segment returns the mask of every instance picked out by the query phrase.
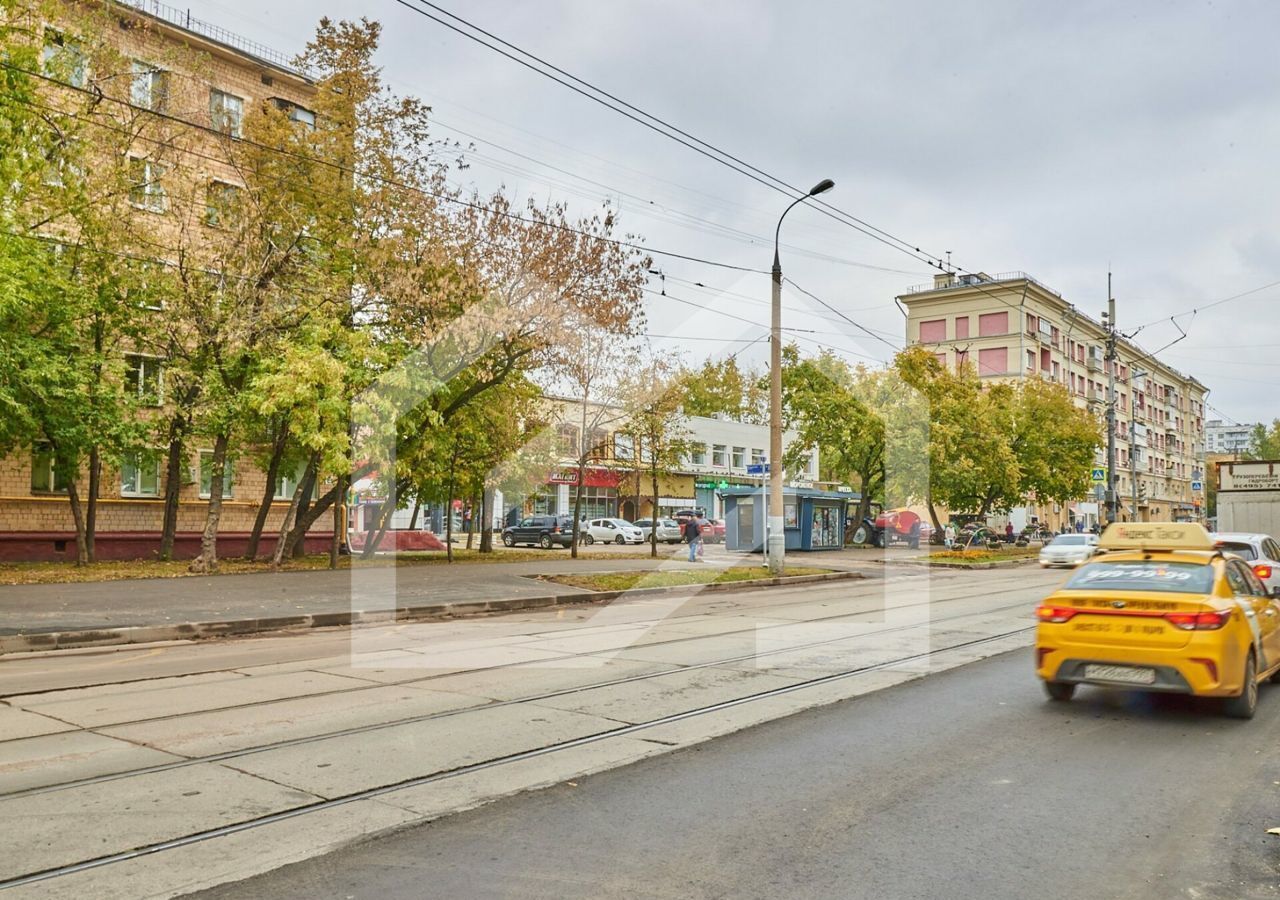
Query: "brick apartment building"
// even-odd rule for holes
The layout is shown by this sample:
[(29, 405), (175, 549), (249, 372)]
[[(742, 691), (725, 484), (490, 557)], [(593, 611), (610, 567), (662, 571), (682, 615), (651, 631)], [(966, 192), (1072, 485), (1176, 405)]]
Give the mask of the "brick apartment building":
[[(190, 16), (190, 12), (147, 0), (134, 0), (95, 8), (107, 10), (118, 27), (96, 35), (74, 35), (76, 16), (45, 23), (44, 59), (78, 51), (81, 41), (107, 40), (130, 62), (128, 95), (135, 110), (155, 110), (218, 129), (236, 140), (245, 112), (263, 101), (274, 104), (302, 127), (314, 126), (315, 82), (290, 64), (284, 55)], [(48, 452), (37, 446), (0, 458), (0, 559), (75, 559), (75, 531), (64, 484), (60, 484)], [(98, 500), (96, 550), (98, 559), (145, 558), (158, 550), (166, 485), (163, 449), (104, 461)], [(220, 553), (233, 554), (242, 551), (266, 492), (266, 475), (245, 455), (229, 460), (219, 534)], [(195, 556), (211, 490), (209, 470), (212, 441), (190, 440), (180, 489), (176, 557)], [(216, 161), (219, 138), (211, 134), (197, 158), (168, 170), (165, 177), (202, 179), (211, 217), (218, 200), (237, 189), (234, 168)], [(127, 386), (159, 409), (165, 402), (165, 360), (123, 349)], [(138, 168), (140, 181), (131, 201), (135, 215), (164, 216), (169, 210), (163, 180), (152, 177), (143, 148), (129, 164)], [(277, 478), (261, 552), (269, 552), (300, 472)], [(324, 515), (307, 538), (309, 547), (326, 546), (331, 532), (331, 517)], [(170, 60), (198, 59), (198, 74), (184, 70)], [(82, 498), (89, 492), (86, 473), (76, 482)], [(83, 65), (70, 70), (87, 81)], [(62, 10), (76, 10), (77, 0), (69, 0)]]

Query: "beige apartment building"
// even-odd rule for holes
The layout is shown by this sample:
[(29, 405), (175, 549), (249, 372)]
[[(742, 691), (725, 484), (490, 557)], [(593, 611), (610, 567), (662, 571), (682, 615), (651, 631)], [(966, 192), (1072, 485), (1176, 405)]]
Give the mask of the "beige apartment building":
[[(217, 213), (238, 188), (234, 167), (218, 162), (219, 147), (240, 137), (242, 118), (255, 104), (272, 103), (302, 127), (314, 126), (315, 81), (292, 67), (285, 55), (190, 16), (190, 12), (148, 0), (98, 4), (91, 0), (67, 0), (67, 19), (44, 22), (43, 60), (74, 63), (58, 67), (75, 87), (88, 87), (104, 79), (133, 105), (120, 116), (164, 114), (217, 130), (193, 145), (191, 157), (157, 171), (142, 141), (128, 154), (138, 182), (130, 198), (131, 215), (171, 218), (178, 229), (174, 197), (196, 198), (201, 205), (198, 227), (208, 229), (208, 240), (217, 240)], [(48, 452), (37, 446), (0, 458), (0, 559), (75, 559), (74, 526), (64, 484), (60, 484)], [(104, 461), (98, 501), (97, 554), (99, 559), (148, 557), (157, 550), (163, 519), (165, 472), (163, 447), (152, 452)], [(244, 454), (228, 461), (219, 539), (221, 553), (234, 554), (242, 550), (267, 491), (266, 474)], [(175, 556), (194, 556), (209, 499), (212, 442), (191, 438), (181, 485)], [(165, 404), (165, 359), (121, 346), (127, 372), (125, 384), (159, 412)], [(269, 552), (300, 473), (292, 472), (276, 479), (261, 552)], [(87, 47), (107, 41), (129, 61), (126, 88), (116, 87), (121, 79), (93, 72)], [(111, 25), (90, 36), (76, 33), (79, 12), (89, 8), (109, 13)], [(315, 550), (328, 545), (332, 518), (324, 515), (306, 541)], [(88, 477), (83, 471), (77, 483), (82, 498), (88, 495)], [(176, 59), (194, 62), (190, 72)]]
[[(1111, 362), (1106, 360), (1106, 331), (1099, 320), (1088, 315), (1054, 291), (1022, 271), (991, 276), (981, 273), (968, 275), (938, 274), (932, 283), (914, 288), (897, 298), (908, 309), (907, 343), (928, 346), (948, 368), (972, 364), (983, 379), (1043, 378), (1065, 386), (1079, 406), (1092, 410), (1105, 422)], [(1208, 391), (1201, 382), (1153, 358), (1136, 345), (1122, 339), (1117, 342), (1116, 403), (1117, 488), (1124, 520), (1134, 516), (1143, 521), (1195, 521), (1203, 518), (1205, 459), (1205, 401)], [(1031, 497), (1027, 506), (1010, 514), (1016, 528), (1034, 519), (1055, 529), (1068, 528), (1079, 518), (1088, 528), (1104, 511), (1099, 493), (1061, 506), (1038, 506)], [(1105, 446), (1097, 450), (1095, 473), (1106, 466)]]

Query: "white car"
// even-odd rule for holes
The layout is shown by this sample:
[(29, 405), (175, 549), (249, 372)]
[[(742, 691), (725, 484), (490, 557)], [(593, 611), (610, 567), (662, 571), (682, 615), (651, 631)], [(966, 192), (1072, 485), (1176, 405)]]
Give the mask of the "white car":
[(1076, 533), (1059, 535), (1043, 546), (1039, 554), (1040, 567), (1064, 566), (1075, 567), (1087, 561), (1098, 552), (1098, 535)]
[(1273, 591), (1280, 586), (1280, 544), (1268, 535), (1259, 533), (1216, 533), (1211, 536), (1222, 551), (1239, 556), (1246, 561), (1253, 570), (1255, 575), (1263, 582), (1268, 591)]
[[(655, 538), (658, 542), (673, 543), (679, 543), (683, 540), (681, 524), (673, 519), (658, 519)], [(652, 520), (646, 519), (635, 521), (634, 525), (641, 530), (646, 540), (651, 538)]]
[(624, 544), (631, 543), (641, 544), (645, 539), (644, 533), (632, 523), (622, 519), (614, 518), (604, 518), (588, 521), (583, 539), (585, 543), (592, 544), (598, 541), (608, 543)]

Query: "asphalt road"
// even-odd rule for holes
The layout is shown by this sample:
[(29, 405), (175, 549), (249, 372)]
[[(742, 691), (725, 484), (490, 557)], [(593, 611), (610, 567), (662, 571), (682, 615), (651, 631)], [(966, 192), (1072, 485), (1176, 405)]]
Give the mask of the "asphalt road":
[(1176, 697), (1153, 698), (1087, 689), (1066, 706), (1045, 702), (1025, 649), (770, 723), (717, 740), (439, 820), (198, 895), (204, 898), (370, 898), (805, 898), (1188, 898), (1228, 900), (1280, 897), (1280, 837), (1265, 834), (1280, 821), (1280, 686), (1264, 690), (1258, 717), (1250, 723), (1223, 719), (1207, 704)]

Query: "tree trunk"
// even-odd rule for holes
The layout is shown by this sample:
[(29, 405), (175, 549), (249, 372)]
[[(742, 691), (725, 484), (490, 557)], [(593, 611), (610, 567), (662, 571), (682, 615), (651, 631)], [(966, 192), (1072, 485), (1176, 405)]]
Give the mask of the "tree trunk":
[[(296, 485), (287, 510), (279, 528), (271, 565), (273, 570), (278, 570), (288, 548), (286, 545), (292, 522), (300, 505), (305, 488), (305, 478)], [(307, 467), (314, 468), (319, 460), (314, 453)]]
[(99, 448), (95, 446), (90, 450), (89, 463), (89, 478), (86, 522), (85, 529), (86, 558), (88, 562), (96, 562), (96, 533), (97, 503), (100, 489), (101, 473), (101, 457)]
[(580, 458), (577, 468), (577, 489), (575, 493), (575, 497), (572, 530), (571, 557), (576, 559), (579, 555), (579, 528), (581, 517), (582, 498), (583, 494), (582, 484), (584, 479), (585, 461)]
[[(658, 520), (658, 503), (659, 493), (657, 463), (651, 467), (651, 475), (652, 505), (650, 517), (651, 525), (651, 558), (657, 558), (657, 542), (656, 535)], [(637, 506), (639, 501), (637, 498)]]
[(468, 526), (466, 548), (469, 551), (473, 549), (473, 544), (477, 523), (477, 512), (480, 508), (481, 500), (473, 496), (470, 502), (470, 514), (468, 522)]
[[(314, 492), (318, 474), (314, 465), (308, 465), (305, 470), (303, 478), (304, 490), (295, 519), (307, 513), (311, 504), (311, 498)], [(293, 536), (293, 541), (290, 545), (292, 557), (296, 559), (302, 558), (306, 554), (305, 531)], [(313, 520), (318, 520), (318, 514)]]
[(453, 560), (453, 541), (452, 537), (453, 531), (453, 507), (454, 477), (457, 455), (456, 445), (451, 459), (446, 494), (446, 505), (445, 509), (446, 521), (446, 542), (447, 559), (450, 564)]
[[(333, 507), (333, 532), (331, 538), (329, 568), (337, 570), (345, 539), (345, 512), (343, 503), (335, 503)], [(343, 476), (338, 476), (338, 487), (341, 494)]]
[(335, 485), (308, 508), (304, 510), (301, 506), (289, 536), (290, 541), (297, 541), (301, 535), (304, 535), (319, 518), (339, 497), (339, 485)]
[(180, 493), (182, 485), (182, 474), (185, 445), (186, 419), (183, 414), (177, 412), (169, 422), (169, 437), (167, 455), (163, 521), (159, 557), (164, 561), (172, 558), (178, 520)]
[(76, 567), (83, 567), (89, 563), (86, 539), (86, 526), (84, 512), (75, 478), (78, 472), (68, 479), (67, 493), (75, 529), (76, 557)]
[(416, 530), (418, 517), (420, 512), (420, 498), (415, 497), (414, 507), (411, 515), (411, 519), (408, 528), (411, 531)]
[(492, 539), (493, 535), (492, 522), (492, 510), (494, 498), (492, 489), (484, 488), (481, 494), (481, 524), (479, 552), (483, 554), (493, 552)]
[(188, 570), (194, 573), (205, 573), (217, 571), (217, 535), (223, 503), (224, 478), (229, 435), (224, 432), (217, 435), (211, 460), (210, 495), (204, 529), (202, 533), (200, 554), (190, 563)]
[(257, 557), (261, 537), (275, 497), (275, 487), (282, 459), (288, 443), (289, 428), (286, 420), (280, 424), (273, 445), (266, 473), (266, 483), (263, 496), (248, 542), (244, 558), (251, 561)]

